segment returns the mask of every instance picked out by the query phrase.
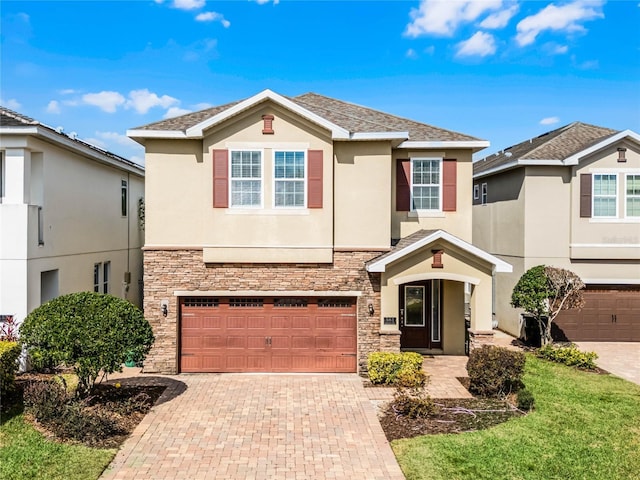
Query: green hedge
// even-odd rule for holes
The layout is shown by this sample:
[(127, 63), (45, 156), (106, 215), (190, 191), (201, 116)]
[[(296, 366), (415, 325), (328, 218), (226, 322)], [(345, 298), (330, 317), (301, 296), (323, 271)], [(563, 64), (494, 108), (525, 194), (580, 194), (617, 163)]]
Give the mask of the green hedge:
[(368, 355), (368, 372), (370, 381), (375, 384), (392, 384), (396, 382), (398, 375), (405, 376), (422, 371), (423, 356), (413, 352), (396, 353), (386, 352), (375, 352)]
[(0, 396), (3, 396), (14, 389), (15, 376), (18, 368), (17, 360), (21, 352), (20, 345), (16, 342), (0, 341)]
[(595, 352), (584, 352), (579, 350), (574, 344), (566, 347), (556, 347), (549, 344), (537, 350), (537, 356), (548, 360), (574, 367), (592, 370), (596, 370), (596, 365), (595, 360), (599, 357)]

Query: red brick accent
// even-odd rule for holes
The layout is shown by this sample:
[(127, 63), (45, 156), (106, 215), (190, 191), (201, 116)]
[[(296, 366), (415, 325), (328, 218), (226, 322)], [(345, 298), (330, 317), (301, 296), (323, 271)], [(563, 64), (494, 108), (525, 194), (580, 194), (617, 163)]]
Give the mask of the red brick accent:
[(433, 257), (432, 268), (444, 268), (442, 261), (443, 250), (432, 250)]
[[(313, 291), (319, 294), (324, 291), (362, 291), (357, 304), (358, 326), (358, 369), (360, 373), (366, 373), (367, 354), (381, 349), (380, 320), (380, 273), (367, 273), (364, 264), (383, 252), (334, 252), (334, 264), (204, 264), (202, 250), (145, 250), (144, 255), (144, 306), (145, 316), (152, 326), (156, 341), (145, 363), (144, 372), (177, 373), (178, 365), (178, 298), (173, 293), (178, 290), (189, 291), (245, 291), (249, 290), (266, 291), (286, 291), (290, 290)], [(399, 336), (393, 336), (394, 341), (385, 341), (384, 349), (399, 350)], [(168, 317), (162, 317), (160, 305), (163, 299), (169, 299)], [(375, 315), (369, 315), (368, 305), (371, 301), (374, 305)]]
[(484, 345), (494, 345), (494, 331), (479, 331), (469, 330), (470, 350), (481, 347)]
[(274, 129), (273, 131), (272, 123), (274, 119), (274, 115), (263, 115), (262, 117), (264, 124), (264, 126), (262, 132), (264, 134), (274, 134)]

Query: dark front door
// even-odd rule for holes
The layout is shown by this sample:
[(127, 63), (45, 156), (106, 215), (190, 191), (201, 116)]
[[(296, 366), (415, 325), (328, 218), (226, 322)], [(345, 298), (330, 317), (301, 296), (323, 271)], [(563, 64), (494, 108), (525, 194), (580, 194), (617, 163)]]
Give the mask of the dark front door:
[(401, 349), (438, 349), (442, 347), (442, 280), (428, 280), (430, 281), (417, 282), (400, 286), (399, 311), (401, 338)]

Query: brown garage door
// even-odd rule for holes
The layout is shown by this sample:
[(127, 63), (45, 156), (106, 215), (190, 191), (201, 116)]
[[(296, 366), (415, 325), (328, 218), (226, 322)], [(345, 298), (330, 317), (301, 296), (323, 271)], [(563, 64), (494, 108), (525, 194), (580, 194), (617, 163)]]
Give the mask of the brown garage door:
[(180, 368), (182, 372), (356, 372), (357, 330), (356, 304), (354, 299), (308, 298), (185, 298), (181, 306)]
[(584, 292), (585, 306), (580, 310), (574, 309), (561, 312), (556, 319), (556, 328), (554, 328), (554, 338), (558, 340), (581, 341), (640, 341), (640, 288), (610, 288), (589, 286)]

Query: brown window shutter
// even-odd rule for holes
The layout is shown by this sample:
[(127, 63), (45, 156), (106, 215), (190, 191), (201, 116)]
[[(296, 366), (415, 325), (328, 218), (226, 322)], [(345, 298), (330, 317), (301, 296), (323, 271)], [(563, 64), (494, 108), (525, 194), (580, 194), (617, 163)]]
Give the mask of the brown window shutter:
[(580, 217), (585, 218), (590, 218), (592, 215), (592, 174), (580, 174)]
[(410, 159), (398, 159), (396, 163), (396, 211), (411, 211), (411, 198), (410, 175)]
[(448, 211), (452, 212), (456, 211), (457, 185), (457, 163), (456, 159), (443, 159), (443, 211)]
[(323, 204), (323, 150), (308, 150), (308, 177), (307, 208), (322, 208)]
[(215, 149), (213, 152), (213, 208), (228, 208), (228, 198), (229, 178), (228, 169), (228, 150), (224, 149)]

